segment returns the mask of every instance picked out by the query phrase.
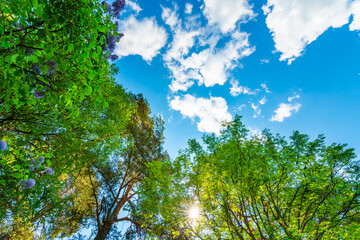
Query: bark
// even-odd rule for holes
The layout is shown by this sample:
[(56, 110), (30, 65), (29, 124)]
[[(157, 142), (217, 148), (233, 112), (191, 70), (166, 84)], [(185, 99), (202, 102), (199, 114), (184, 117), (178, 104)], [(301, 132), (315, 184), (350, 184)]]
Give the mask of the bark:
[(118, 222), (117, 216), (118, 216), (121, 210), (125, 204), (129, 199), (129, 194), (132, 188), (132, 185), (134, 184), (130, 184), (127, 189), (124, 195), (123, 196), (117, 204), (113, 211), (106, 220), (101, 223), (101, 226), (98, 226), (98, 230), (97, 234), (94, 239), (95, 240), (105, 240), (111, 229), (113, 225), (117, 222)]

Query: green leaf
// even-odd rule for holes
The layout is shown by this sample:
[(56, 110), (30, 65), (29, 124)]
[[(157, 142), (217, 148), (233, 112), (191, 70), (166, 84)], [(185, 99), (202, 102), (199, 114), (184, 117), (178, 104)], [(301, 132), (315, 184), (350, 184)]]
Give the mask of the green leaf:
[(15, 178), (22, 178), (23, 176), (23, 174), (19, 173), (14, 173), (9, 175)]
[(71, 42), (68, 46), (68, 51), (70, 52), (74, 50), (74, 46)]
[(32, 0), (33, 7), (36, 9), (38, 8), (38, 0)]

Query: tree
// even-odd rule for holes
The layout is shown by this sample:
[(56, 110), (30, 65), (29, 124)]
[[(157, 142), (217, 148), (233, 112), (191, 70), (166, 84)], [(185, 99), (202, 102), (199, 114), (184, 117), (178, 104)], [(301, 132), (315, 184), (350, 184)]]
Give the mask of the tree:
[[(132, 232), (141, 235), (141, 227), (138, 223), (137, 217), (130, 214), (132, 209), (136, 204), (136, 199), (141, 198), (139, 194), (139, 190), (145, 178), (149, 178), (149, 171), (151, 171), (151, 163), (160, 163), (164, 161), (168, 158), (167, 153), (162, 149), (163, 139), (163, 122), (159, 117), (150, 117), (150, 110), (147, 101), (140, 95), (131, 95), (131, 100), (136, 106), (131, 115), (131, 119), (128, 121), (123, 134), (117, 142), (117, 146), (107, 150), (104, 148), (95, 148), (96, 152), (87, 168), (82, 171), (77, 179), (74, 179), (75, 187), (73, 192), (77, 192), (77, 186), (81, 186), (82, 191), (86, 191), (86, 194), (81, 194), (73, 197), (66, 203), (70, 206), (70, 210), (64, 209), (61, 218), (54, 219), (53, 223), (47, 229), (46, 235), (56, 237), (58, 233), (63, 233), (59, 236), (70, 236), (74, 234), (82, 227), (92, 227), (93, 231), (94, 239), (108, 239), (110, 232), (118, 235), (122, 233), (114, 231), (118, 222), (128, 222), (130, 226), (127, 231), (128, 236)], [(78, 181), (83, 182), (78, 185)]]
[(346, 144), (333, 144), (327, 147), (324, 142), (325, 138), (321, 134), (317, 139), (310, 141), (308, 136), (295, 131), (291, 137), (289, 143), (282, 137), (273, 135), (267, 130), (263, 131), (261, 135), (249, 137), (238, 115), (233, 122), (227, 123), (220, 136), (206, 135), (202, 138), (207, 148), (203, 149), (195, 140), (189, 141), (189, 148), (174, 162), (187, 163), (187, 168), (180, 171), (187, 171), (189, 177), (182, 182), (183, 188), (174, 191), (180, 191), (184, 194), (192, 196), (193, 201), (201, 210), (201, 218), (196, 220), (190, 219), (184, 213), (184, 206), (178, 203), (177, 212), (172, 207), (170, 212), (158, 214), (153, 223), (160, 225), (172, 219), (176, 219), (172, 226), (168, 224), (163, 227), (176, 235), (184, 234), (186, 240), (195, 236), (200, 239), (357, 239), (360, 232), (360, 226), (358, 221), (360, 214), (360, 187), (359, 183), (360, 171), (359, 162), (354, 160), (355, 156), (353, 149), (346, 149)]
[(46, 0), (26, 1), (7, 0), (0, 3), (0, 79), (0, 138), (2, 143), (6, 143), (6, 149), (2, 147), (0, 153), (0, 207), (1, 233), (7, 234), (16, 225), (23, 224), (35, 229), (38, 223), (47, 221), (61, 212), (64, 204), (72, 195), (73, 184), (79, 173), (90, 165), (89, 160), (95, 158), (97, 149), (109, 152), (113, 151), (122, 137), (133, 108), (130, 97), (120, 85), (116, 84), (113, 77), (117, 71), (108, 60), (117, 58), (113, 52), (117, 42), (121, 36), (117, 31), (117, 27), (113, 20), (123, 8), (124, 0), (116, 0), (112, 6), (93, 0), (68, 1), (60, 0), (50, 1)]

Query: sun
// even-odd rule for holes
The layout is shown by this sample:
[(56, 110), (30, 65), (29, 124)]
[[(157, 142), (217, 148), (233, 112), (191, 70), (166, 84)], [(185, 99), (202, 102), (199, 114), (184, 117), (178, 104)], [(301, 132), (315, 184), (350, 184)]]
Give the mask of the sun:
[(194, 221), (200, 218), (200, 210), (198, 206), (192, 206), (188, 211), (188, 215), (190, 219)]

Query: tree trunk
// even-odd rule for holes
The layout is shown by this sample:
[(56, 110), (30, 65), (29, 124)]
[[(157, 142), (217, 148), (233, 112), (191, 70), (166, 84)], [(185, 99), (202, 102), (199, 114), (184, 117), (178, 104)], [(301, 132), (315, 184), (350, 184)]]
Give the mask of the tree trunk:
[(115, 222), (114, 221), (110, 222), (112, 221), (108, 221), (104, 223), (98, 230), (98, 232), (94, 239), (95, 240), (105, 240), (110, 231), (112, 227)]
[(128, 197), (133, 185), (133, 183), (131, 183), (126, 190), (124, 195), (117, 204), (116, 207), (107, 219), (102, 223), (101, 228), (99, 225), (98, 228), (98, 232), (94, 240), (105, 240), (110, 231), (112, 227), (117, 221), (117, 217), (119, 214), (124, 205), (128, 199)]

